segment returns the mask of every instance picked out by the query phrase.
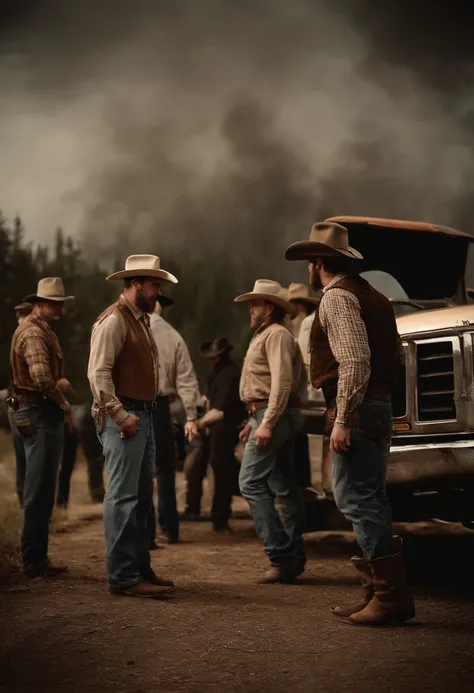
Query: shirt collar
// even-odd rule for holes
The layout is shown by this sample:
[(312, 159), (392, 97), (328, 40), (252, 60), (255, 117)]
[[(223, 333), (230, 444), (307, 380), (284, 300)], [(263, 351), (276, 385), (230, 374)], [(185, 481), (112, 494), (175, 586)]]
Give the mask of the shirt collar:
[(144, 316), (145, 314), (141, 311), (133, 306), (123, 294), (122, 294), (120, 298), (125, 304), (131, 312), (137, 321), (138, 320)]
[(341, 273), (337, 275), (336, 275), (327, 286), (322, 289), (323, 293), (324, 293), (333, 286), (340, 281), (348, 276), (349, 275)]

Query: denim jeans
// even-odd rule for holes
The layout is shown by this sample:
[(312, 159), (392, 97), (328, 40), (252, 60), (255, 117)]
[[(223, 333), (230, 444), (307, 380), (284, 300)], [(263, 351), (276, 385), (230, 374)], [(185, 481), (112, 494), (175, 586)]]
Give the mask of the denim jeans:
[(64, 424), (64, 413), (59, 407), (42, 405), (43, 406), (21, 406), (14, 414), (14, 421), (23, 441), (26, 459), (26, 471), (23, 490), (24, 521), (21, 542), (22, 560), (26, 568), (46, 559), (48, 554), (49, 523), (54, 504), (58, 468), (63, 446)]
[[(252, 430), (246, 446), (239, 476), (240, 491), (249, 504), (254, 521), (257, 535), (263, 540), (264, 548), (272, 566), (281, 567), (290, 564), (305, 562), (302, 533), (304, 512), (303, 507), (302, 492), (297, 486), (294, 479), (293, 458), (294, 439), (299, 423), (297, 410), (286, 410), (281, 417), (274, 428), (272, 437), (268, 446), (259, 450), (256, 445), (255, 432), (261, 423), (265, 413), (263, 409), (256, 412), (250, 419)], [(279, 499), (281, 507), (281, 518), (275, 507), (275, 496)]]
[(389, 456), (393, 421), (392, 408), (389, 402), (373, 400), (364, 400), (360, 410), (359, 425), (351, 429), (350, 437), (351, 443), (348, 453), (341, 455), (332, 453), (333, 480), (333, 489), (336, 505), (345, 517), (351, 523), (364, 556), (369, 559), (390, 555), (393, 551), (392, 520), (391, 510), (386, 491), (386, 483), (387, 461)]
[(150, 564), (148, 516), (152, 501), (155, 448), (154, 435), (150, 411), (129, 411), (139, 417), (138, 429), (134, 437), (122, 439), (120, 435), (120, 428), (107, 416), (103, 430), (99, 434), (103, 447), (108, 482), (104, 502), (104, 525), (107, 569), (109, 584), (119, 586), (131, 586), (143, 580), (151, 580), (154, 574)]
[(179, 541), (179, 519), (177, 507), (175, 479), (176, 473), (176, 461), (174, 436), (168, 397), (157, 397), (157, 407), (153, 412), (153, 420), (156, 443), (155, 468), (158, 485), (158, 521), (164, 534), (174, 541)]
[(16, 490), (21, 507), (23, 507), (23, 493), (26, 470), (26, 457), (24, 441), (14, 421), (14, 412), (9, 406), (7, 409), (7, 415), (14, 446), (16, 465)]

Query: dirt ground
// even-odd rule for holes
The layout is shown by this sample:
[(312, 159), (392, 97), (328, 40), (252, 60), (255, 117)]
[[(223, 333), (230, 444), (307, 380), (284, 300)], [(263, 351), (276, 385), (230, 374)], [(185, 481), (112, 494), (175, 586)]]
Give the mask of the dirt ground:
[[(0, 692), (35, 691), (140, 693), (185, 691), (189, 693), (270, 691), (274, 693), (314, 691), (364, 693), (374, 690), (395, 693), (474, 691), (474, 641), (473, 534), (439, 525), (400, 528), (406, 534), (407, 562), (416, 593), (418, 613), (415, 624), (383, 629), (358, 629), (333, 617), (328, 607), (352, 598), (357, 589), (348, 560), (354, 549), (352, 534), (323, 533), (308, 535), (308, 569), (298, 585), (256, 585), (255, 581), (266, 567), (265, 558), (248, 519), (234, 519), (235, 537), (213, 536), (208, 523), (182, 523), (182, 543), (152, 553), (155, 570), (174, 579), (178, 589), (167, 601), (145, 601), (109, 596), (104, 571), (104, 548), (100, 507), (87, 505), (83, 469), (74, 478), (74, 501), (69, 522), (57, 528), (52, 538), (51, 557), (68, 562), (70, 574), (60, 579), (26, 581), (20, 577), (0, 589)], [(239, 498), (236, 509), (245, 507)]]

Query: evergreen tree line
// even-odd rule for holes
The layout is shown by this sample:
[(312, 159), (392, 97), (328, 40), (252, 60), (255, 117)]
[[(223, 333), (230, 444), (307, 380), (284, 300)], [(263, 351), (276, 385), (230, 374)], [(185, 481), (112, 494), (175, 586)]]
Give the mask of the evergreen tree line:
[[(38, 280), (46, 276), (59, 276), (63, 279), (67, 293), (76, 296), (76, 302), (67, 304), (64, 318), (57, 330), (64, 351), (67, 375), (76, 390), (78, 402), (87, 402), (91, 398), (87, 378), (87, 368), (91, 328), (97, 316), (118, 297), (122, 287), (120, 282), (108, 282), (104, 280), (108, 273), (124, 266), (126, 252), (117, 252), (115, 261), (107, 271), (59, 227), (56, 232), (54, 242), (50, 247), (29, 242), (25, 238), (25, 229), (19, 216), (11, 223), (0, 214), (0, 387), (7, 387), (9, 382), (9, 353), (11, 337), (16, 327), (14, 307), (28, 294), (35, 292)], [(252, 257), (243, 262), (231, 254), (202, 257), (195, 257), (192, 251), (184, 249), (178, 255), (162, 254), (162, 264), (179, 278), (179, 284), (163, 291), (175, 299), (175, 305), (166, 309), (164, 316), (184, 337), (189, 347), (201, 384), (204, 385), (209, 367), (199, 355), (199, 344), (203, 340), (226, 335), (235, 345), (234, 355), (240, 359), (249, 341), (248, 310), (246, 306), (234, 304), (233, 299), (237, 294), (251, 289), (256, 277), (280, 278), (271, 257), (271, 252), (265, 256)], [(160, 254), (160, 248), (147, 247), (145, 252)], [(282, 257), (279, 271), (284, 269), (284, 261)]]

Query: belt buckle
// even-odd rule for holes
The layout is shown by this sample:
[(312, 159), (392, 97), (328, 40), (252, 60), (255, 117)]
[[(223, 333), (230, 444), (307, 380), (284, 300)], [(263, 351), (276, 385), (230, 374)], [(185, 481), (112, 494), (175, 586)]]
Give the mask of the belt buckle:
[(151, 410), (155, 410), (157, 408), (158, 404), (156, 399), (151, 402)]

